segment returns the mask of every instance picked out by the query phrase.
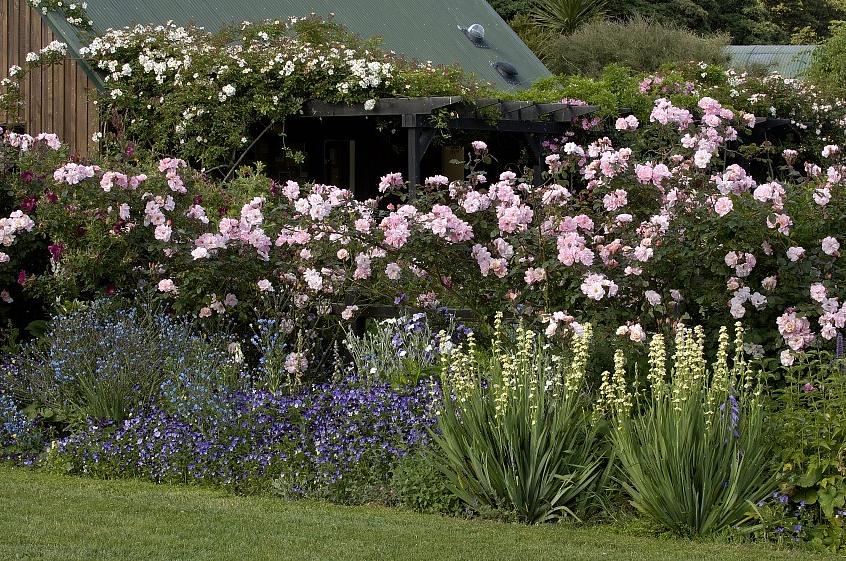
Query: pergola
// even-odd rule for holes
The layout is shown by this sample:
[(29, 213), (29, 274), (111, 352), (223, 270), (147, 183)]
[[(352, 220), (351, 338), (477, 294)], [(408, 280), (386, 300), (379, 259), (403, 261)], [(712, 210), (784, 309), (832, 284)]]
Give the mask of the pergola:
[[(564, 133), (577, 118), (597, 112), (598, 108), (594, 106), (583, 106), (560, 103), (538, 103), (527, 101), (506, 101), (495, 99), (466, 100), (462, 97), (424, 97), (420, 98), (383, 98), (376, 100), (374, 108), (368, 110), (361, 105), (332, 104), (318, 101), (308, 102), (304, 107), (302, 116), (320, 118), (364, 117), (401, 117), (401, 127), (407, 130), (408, 178), (412, 197), (416, 187), (421, 181), (421, 163), (435, 136), (436, 128), (434, 121), (437, 112), (447, 111), (446, 127), (452, 130), (471, 131), (489, 131), (522, 135), (536, 159), (535, 168), (535, 180), (539, 182), (544, 162), (542, 143), (544, 138)], [(439, 126), (444, 126), (444, 119), (438, 119)]]

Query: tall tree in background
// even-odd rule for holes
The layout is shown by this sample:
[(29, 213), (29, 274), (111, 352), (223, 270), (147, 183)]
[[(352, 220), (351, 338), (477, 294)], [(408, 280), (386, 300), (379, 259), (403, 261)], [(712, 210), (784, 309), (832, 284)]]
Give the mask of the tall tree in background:
[[(729, 33), (734, 44), (803, 43), (815, 43), (829, 37), (831, 24), (839, 20), (846, 20), (846, 0), (607, 0), (604, 10), (609, 18), (626, 19), (638, 15), (664, 22), (683, 26), (700, 33), (719, 32)], [(541, 3), (537, 0), (491, 0), (491, 4), (508, 22), (517, 17), (521, 25), (526, 26), (527, 18)]]
[(531, 8), (530, 17), (539, 28), (547, 32), (566, 35), (574, 32), (582, 25), (603, 15), (607, 0), (535, 0)]

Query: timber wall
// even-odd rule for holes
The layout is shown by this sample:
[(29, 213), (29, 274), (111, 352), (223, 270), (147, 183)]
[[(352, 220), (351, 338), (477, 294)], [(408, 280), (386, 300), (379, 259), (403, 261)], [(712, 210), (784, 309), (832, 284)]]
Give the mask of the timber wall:
[[(98, 130), (99, 122), (96, 108), (89, 100), (88, 92), (96, 88), (76, 61), (67, 58), (63, 63), (31, 72), (24, 80), (22, 90), (24, 105), (16, 121), (20, 121), (28, 133), (55, 132), (76, 153), (86, 157), (94, 148), (90, 138)], [(23, 0), (0, 0), (0, 77), (6, 77), (9, 66), (16, 65), (22, 66), (27, 53), (39, 50), (57, 38), (45, 20)], [(0, 116), (0, 120), (8, 120)]]

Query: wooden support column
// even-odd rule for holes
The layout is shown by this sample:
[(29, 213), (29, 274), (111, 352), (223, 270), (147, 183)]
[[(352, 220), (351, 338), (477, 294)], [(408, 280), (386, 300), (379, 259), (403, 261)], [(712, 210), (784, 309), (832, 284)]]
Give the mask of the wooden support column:
[(533, 167), (533, 183), (535, 186), (539, 186), (543, 184), (543, 178), (542, 176), (545, 165), (545, 158), (543, 152), (542, 141), (538, 134), (525, 134), (525, 138), (536, 160), (535, 164)]
[(412, 199), (416, 197), (417, 186), (421, 183), (421, 162), (434, 138), (434, 129), (426, 121), (427, 115), (411, 114), (402, 115), (402, 126), (407, 129), (407, 147), (408, 155), (407, 160), (408, 164), (407, 177), (409, 184), (409, 197)]

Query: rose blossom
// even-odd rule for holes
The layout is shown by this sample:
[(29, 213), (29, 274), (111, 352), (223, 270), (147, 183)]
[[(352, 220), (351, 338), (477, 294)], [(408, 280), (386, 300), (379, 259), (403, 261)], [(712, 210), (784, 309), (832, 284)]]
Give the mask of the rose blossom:
[(165, 293), (173, 293), (173, 294), (177, 293), (177, 288), (174, 282), (170, 279), (164, 279), (158, 282), (158, 291)]
[(715, 212), (721, 217), (723, 217), (733, 210), (733, 203), (731, 199), (725, 196), (721, 197), (715, 202), (714, 207)]
[(805, 249), (801, 247), (797, 246), (793, 246), (788, 249), (786, 253), (789, 260), (795, 262), (804, 257), (805, 253)]
[(645, 293), (645, 297), (652, 307), (657, 306), (661, 303), (661, 298), (660, 294), (655, 291), (651, 290), (647, 290)]
[(821, 245), (823, 252), (828, 255), (832, 256), (837, 254), (840, 246), (839, 242), (833, 237), (829, 236), (822, 240)]

